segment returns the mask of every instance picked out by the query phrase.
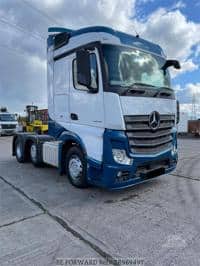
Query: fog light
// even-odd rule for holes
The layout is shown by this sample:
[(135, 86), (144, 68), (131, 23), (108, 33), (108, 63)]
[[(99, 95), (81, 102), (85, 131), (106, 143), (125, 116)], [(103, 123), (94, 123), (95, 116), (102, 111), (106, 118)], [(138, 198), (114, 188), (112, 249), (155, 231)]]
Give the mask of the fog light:
[(114, 157), (115, 162), (120, 163), (118, 164), (131, 165), (133, 163), (133, 159), (128, 157), (126, 154), (126, 151), (121, 149), (112, 149), (113, 159)]
[(120, 170), (117, 174), (117, 176), (119, 179), (122, 175), (122, 172)]
[(177, 154), (177, 149), (175, 145), (172, 146), (171, 155), (174, 156)]

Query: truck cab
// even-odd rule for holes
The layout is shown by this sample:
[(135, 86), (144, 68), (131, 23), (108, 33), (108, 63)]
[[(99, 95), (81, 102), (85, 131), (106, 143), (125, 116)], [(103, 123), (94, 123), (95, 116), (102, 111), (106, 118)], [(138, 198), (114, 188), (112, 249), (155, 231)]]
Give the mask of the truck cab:
[(18, 123), (16, 117), (16, 115), (8, 112), (6, 108), (0, 108), (0, 136), (3, 135), (12, 135), (16, 133)]
[[(170, 172), (175, 169), (178, 157), (177, 150), (177, 103), (174, 92), (171, 86), (169, 67), (181, 68), (177, 60), (167, 60), (160, 46), (140, 38), (105, 27), (98, 26), (85, 28), (78, 30), (72, 30), (61, 28), (50, 28), (47, 44), (48, 96), (49, 127), (48, 136), (43, 136), (39, 149), (35, 143), (30, 147), (30, 156), (33, 160), (31, 153), (31, 147), (35, 145), (33, 154), (42, 162), (58, 167), (61, 174), (66, 173), (71, 183), (78, 187), (84, 187), (91, 184), (112, 189), (117, 189), (131, 186)], [(15, 135), (12, 154), (16, 155), (16, 140), (21, 137)], [(26, 134), (22, 139), (29, 139)], [(42, 138), (35, 136), (31, 138)]]

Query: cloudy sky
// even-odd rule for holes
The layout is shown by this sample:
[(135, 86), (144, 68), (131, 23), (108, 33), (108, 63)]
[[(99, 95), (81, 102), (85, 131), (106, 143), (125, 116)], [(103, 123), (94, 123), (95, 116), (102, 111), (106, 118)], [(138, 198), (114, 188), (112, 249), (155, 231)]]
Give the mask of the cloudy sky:
[(96, 25), (106, 25), (129, 33), (133, 33), (136, 28), (142, 38), (146, 38), (161, 45), (166, 53), (168, 58), (176, 58), (180, 60), (182, 67), (181, 71), (173, 71), (172, 76), (173, 87), (177, 92), (177, 96), (185, 109), (189, 110), (192, 99), (192, 95), (196, 95), (196, 102), (200, 104), (200, 0), (168, 0), (164, 1), (160, 0), (41, 0), (0, 0), (0, 56), (0, 106), (6, 106), (12, 111), (21, 113), (24, 109), (25, 105), (33, 103), (43, 107), (47, 107), (46, 96), (46, 40), (48, 27), (53, 26), (63, 26), (68, 28), (77, 29), (85, 26)]

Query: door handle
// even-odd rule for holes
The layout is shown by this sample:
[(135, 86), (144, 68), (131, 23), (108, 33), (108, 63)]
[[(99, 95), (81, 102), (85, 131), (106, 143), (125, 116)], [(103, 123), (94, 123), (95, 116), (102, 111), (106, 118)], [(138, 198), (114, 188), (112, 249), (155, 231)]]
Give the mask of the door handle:
[(74, 113), (72, 113), (70, 114), (71, 120), (78, 120), (78, 115)]

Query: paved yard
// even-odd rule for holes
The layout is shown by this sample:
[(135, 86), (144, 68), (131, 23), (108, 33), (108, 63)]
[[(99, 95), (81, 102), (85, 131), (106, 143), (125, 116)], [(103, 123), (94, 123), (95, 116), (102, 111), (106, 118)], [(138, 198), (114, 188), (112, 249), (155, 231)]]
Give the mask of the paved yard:
[(0, 137), (0, 265), (56, 265), (57, 258), (94, 258), (103, 259), (107, 257), (111, 259), (120, 257), (127, 258), (142, 258), (145, 265), (200, 265), (200, 143), (200, 139), (179, 139), (179, 163), (177, 169), (173, 174), (160, 177), (144, 184), (120, 191), (110, 191), (94, 188), (80, 190), (71, 186), (65, 176), (60, 177), (55, 169), (50, 167), (37, 169), (30, 164), (19, 164), (11, 155), (11, 137)]

